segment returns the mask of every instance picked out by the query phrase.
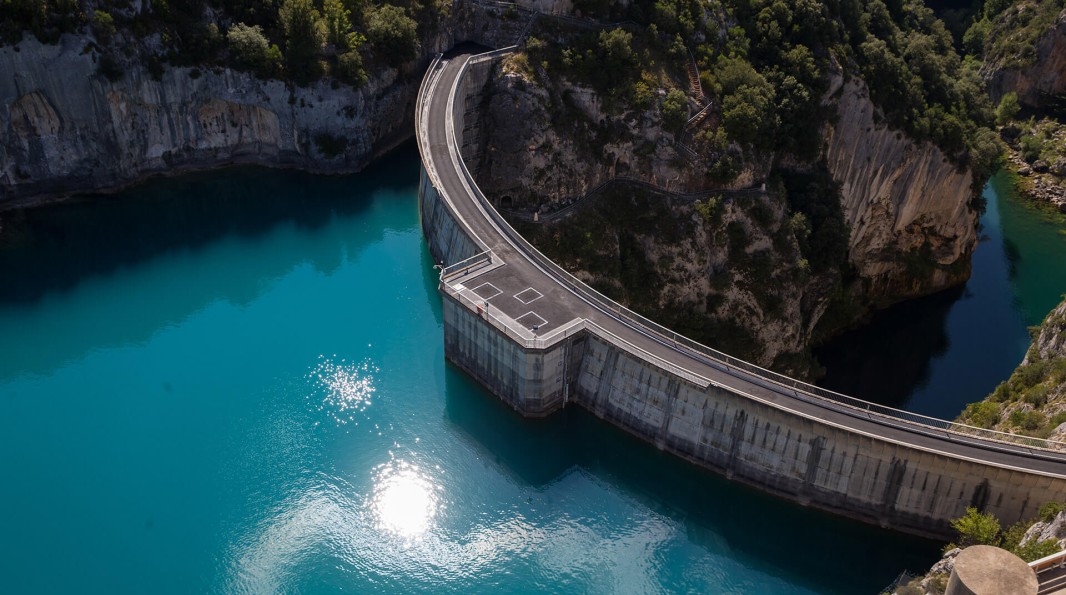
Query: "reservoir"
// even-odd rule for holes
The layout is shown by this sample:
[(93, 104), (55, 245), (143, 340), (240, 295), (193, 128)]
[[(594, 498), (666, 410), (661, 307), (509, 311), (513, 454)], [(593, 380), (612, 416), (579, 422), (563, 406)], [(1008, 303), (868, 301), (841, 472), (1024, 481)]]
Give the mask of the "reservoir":
[[(821, 514), (737, 486), (656, 450), (572, 407), (546, 420), (524, 421), (444, 360), (437, 274), (420, 233), (417, 204), (418, 156), (408, 145), (357, 176), (319, 177), (293, 172), (239, 168), (151, 181), (126, 192), (1, 216), (0, 255), (0, 503), (4, 529), (0, 549), (0, 591), (13, 593), (366, 592), (387, 591), (813, 593), (876, 593), (904, 569), (923, 570), (936, 559), (939, 545)], [(874, 333), (891, 315), (925, 322), (910, 332), (915, 361), (879, 363), (888, 378), (897, 363), (917, 369), (910, 391), (893, 401), (926, 413), (949, 405), (932, 397), (942, 361), (974, 341), (958, 332), (980, 332), (991, 316), (1010, 345), (991, 352), (1004, 379), (1025, 351), (1025, 328), (1055, 304), (1066, 283), (1018, 292), (1031, 269), (1053, 265), (1018, 242), (1046, 228), (1048, 254), (1062, 254), (1055, 224), (999, 192), (994, 180), (972, 284), (961, 292), (922, 300), (909, 315), (888, 311), (863, 332)], [(852, 334), (840, 339), (868, 343), (873, 358), (885, 336)], [(865, 382), (829, 366), (827, 382)], [(984, 396), (960, 390), (964, 402)]]

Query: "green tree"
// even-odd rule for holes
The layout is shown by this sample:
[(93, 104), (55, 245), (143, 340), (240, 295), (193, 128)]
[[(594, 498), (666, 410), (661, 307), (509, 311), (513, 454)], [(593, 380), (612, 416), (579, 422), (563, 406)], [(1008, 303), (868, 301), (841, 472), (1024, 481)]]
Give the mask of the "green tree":
[(368, 75), (364, 67), (362, 57), (357, 50), (352, 50), (338, 56), (337, 67), (336, 71), (337, 78), (351, 85), (357, 89), (366, 83), (368, 79)]
[(673, 88), (667, 94), (662, 103), (662, 119), (664, 128), (675, 131), (680, 131), (687, 118), (687, 97), (685, 93), (679, 89)]
[(366, 17), (367, 37), (372, 45), (391, 66), (398, 67), (414, 59), (417, 55), (418, 50), (417, 23), (407, 15), (403, 8), (388, 4), (384, 4), (369, 12)]
[(348, 33), (351, 28), (351, 13), (345, 6), (342, 0), (326, 0), (323, 4), (323, 16), (326, 28), (327, 41), (335, 46), (340, 50), (349, 49), (348, 42)]
[(94, 10), (92, 17), (92, 26), (94, 32), (100, 40), (105, 42), (109, 41), (116, 32), (116, 28), (113, 17), (107, 12), (103, 10)]
[(285, 56), (290, 68), (290, 74), (298, 81), (313, 80), (321, 76), (317, 58), (325, 39), (324, 28), (320, 14), (314, 7), (312, 0), (284, 0), (279, 10), (279, 17), (286, 36)]
[(276, 73), (280, 65), (280, 52), (276, 46), (271, 46), (259, 26), (249, 26), (243, 23), (237, 23), (231, 27), (226, 36), (238, 64), (255, 72), (261, 76), (269, 76)]
[(973, 545), (997, 545), (999, 541), (1000, 524), (997, 518), (991, 514), (979, 512), (977, 508), (968, 507), (964, 516), (950, 521), (951, 526), (958, 532), (958, 544), (961, 548)]
[(738, 142), (749, 145), (758, 145), (767, 144), (777, 126), (777, 117), (774, 106), (774, 91), (771, 85), (763, 79), (759, 85), (742, 85), (733, 93), (723, 98), (722, 105), (722, 122), (729, 137)]
[(1017, 93), (1013, 92), (1005, 93), (996, 109), (996, 122), (1002, 125), (1007, 123), (1016, 117), (1021, 108), (1018, 98)]

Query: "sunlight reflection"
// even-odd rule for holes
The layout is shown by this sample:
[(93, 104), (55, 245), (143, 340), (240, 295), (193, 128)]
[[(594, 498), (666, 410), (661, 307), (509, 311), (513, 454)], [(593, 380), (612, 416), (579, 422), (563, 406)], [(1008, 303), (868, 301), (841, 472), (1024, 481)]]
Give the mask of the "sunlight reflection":
[(321, 360), (308, 375), (308, 379), (323, 393), (321, 402), (316, 406), (317, 411), (325, 411), (339, 424), (343, 425), (355, 421), (357, 413), (362, 413), (371, 403), (371, 398), (375, 391), (374, 376), (380, 371), (370, 360), (364, 360), (361, 364), (349, 363), (342, 358), (339, 363), (320, 355)]
[(418, 537), (428, 530), (437, 511), (438, 505), (435, 486), (413, 466), (403, 462), (390, 464), (382, 470), (376, 483), (370, 505), (375, 515), (379, 529), (409, 539)]

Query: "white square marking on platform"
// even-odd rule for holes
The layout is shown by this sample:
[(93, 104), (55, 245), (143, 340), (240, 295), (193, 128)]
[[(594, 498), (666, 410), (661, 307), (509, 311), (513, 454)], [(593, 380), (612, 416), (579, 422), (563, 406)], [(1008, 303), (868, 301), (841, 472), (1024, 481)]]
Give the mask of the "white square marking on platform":
[(486, 282), (471, 290), (482, 299), (489, 300), (499, 295), (503, 292), (492, 284), (488, 282)]
[(547, 324), (547, 321), (533, 311), (531, 311), (515, 319), (515, 320), (526, 327), (536, 330)]
[(527, 305), (544, 296), (538, 291), (530, 287), (514, 295), (513, 297), (521, 302), (525, 305)]

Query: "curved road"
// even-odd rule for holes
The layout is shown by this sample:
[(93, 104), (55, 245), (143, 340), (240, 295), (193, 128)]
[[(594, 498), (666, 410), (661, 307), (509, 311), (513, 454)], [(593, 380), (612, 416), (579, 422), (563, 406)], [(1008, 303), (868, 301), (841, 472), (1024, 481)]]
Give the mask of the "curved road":
[(424, 165), (442, 198), (448, 202), (461, 225), (505, 264), (489, 272), (493, 284), (501, 285), (519, 280), (522, 287), (536, 287), (543, 295), (541, 303), (556, 315), (534, 333), (543, 335), (575, 318), (587, 319), (639, 349), (670, 362), (695, 375), (778, 408), (859, 434), (949, 456), (1066, 479), (1066, 454), (963, 435), (867, 412), (784, 386), (678, 346), (651, 330), (621, 319), (595, 300), (588, 299), (548, 267), (541, 266), (535, 257), (500, 226), (478, 198), (464, 171), (454, 142), (450, 137), (452, 99), (460, 69), (473, 56), (461, 55), (443, 59), (429, 71), (423, 84), (424, 100), (417, 106), (419, 127), (416, 131)]

